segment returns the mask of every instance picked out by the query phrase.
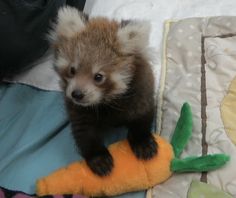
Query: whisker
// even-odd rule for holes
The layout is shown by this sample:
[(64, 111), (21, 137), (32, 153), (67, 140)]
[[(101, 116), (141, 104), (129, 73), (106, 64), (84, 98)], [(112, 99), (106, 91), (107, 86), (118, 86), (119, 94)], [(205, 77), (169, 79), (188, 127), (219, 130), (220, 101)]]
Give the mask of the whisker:
[(120, 111), (124, 111), (124, 109), (123, 109), (118, 106), (116, 106), (117, 102), (116, 104), (114, 100), (112, 103), (108, 102), (105, 102), (105, 106), (106, 105), (112, 108)]

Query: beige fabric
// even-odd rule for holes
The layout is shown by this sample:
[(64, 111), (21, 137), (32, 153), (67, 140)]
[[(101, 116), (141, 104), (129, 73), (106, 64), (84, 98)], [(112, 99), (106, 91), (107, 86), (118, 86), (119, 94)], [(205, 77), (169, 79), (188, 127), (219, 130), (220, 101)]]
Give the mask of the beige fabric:
[[(228, 92), (229, 86), (236, 75), (236, 38), (233, 33), (236, 33), (236, 17), (214, 17), (212, 18), (195, 18), (182, 20), (175, 22), (169, 22), (169, 30), (166, 36), (166, 44), (164, 50), (164, 60), (163, 60), (165, 71), (162, 72), (163, 83), (161, 85), (164, 91), (161, 94), (162, 102), (158, 102), (161, 106), (158, 113), (161, 117), (158, 124), (160, 127), (161, 135), (170, 140), (179, 115), (180, 108), (185, 101), (189, 102), (192, 107), (193, 115), (193, 135), (187, 147), (181, 157), (192, 155), (201, 155), (205, 152), (209, 153), (226, 153), (231, 156), (231, 160), (225, 167), (207, 174), (207, 182), (212, 184), (229, 193), (236, 197), (236, 148), (227, 134), (221, 116), (221, 104)], [(158, 198), (183, 198), (187, 196), (187, 192), (190, 184), (193, 179), (200, 180), (201, 173), (197, 174), (183, 174), (175, 175), (164, 183), (153, 188), (151, 192), (153, 197)], [(206, 139), (208, 150), (202, 149), (202, 143), (204, 131), (206, 132)], [(204, 97), (206, 97), (207, 106), (204, 108)], [(204, 129), (204, 121), (207, 125)], [(206, 119), (203, 118), (206, 114)], [(236, 111), (234, 115), (236, 118)]]
[(222, 102), (221, 107), (221, 112), (222, 118), (226, 131), (233, 142), (235, 145), (236, 143), (236, 118), (235, 114), (236, 110), (236, 79), (235, 77), (231, 84), (227, 94)]
[[(226, 132), (225, 127), (226, 127), (223, 123), (221, 115), (221, 106), (228, 91), (230, 85), (232, 81), (236, 75), (236, 36), (230, 36), (225, 38), (207, 38), (205, 41), (205, 45), (206, 53), (205, 51), (206, 63), (207, 87), (207, 98), (208, 102), (207, 109), (207, 140), (209, 147), (209, 153), (213, 153), (220, 152), (228, 153), (231, 157), (231, 161), (225, 168), (212, 172), (208, 174), (208, 181), (213, 184), (217, 186), (230, 193), (236, 197), (236, 149)], [(236, 110), (233, 118), (231, 119), (235, 119), (236, 115)], [(236, 122), (234, 126), (236, 128)]]

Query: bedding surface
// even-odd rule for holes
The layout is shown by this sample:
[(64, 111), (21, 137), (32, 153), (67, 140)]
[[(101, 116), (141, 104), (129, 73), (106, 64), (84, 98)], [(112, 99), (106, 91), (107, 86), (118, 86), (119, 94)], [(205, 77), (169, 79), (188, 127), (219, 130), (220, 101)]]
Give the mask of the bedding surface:
[(225, 153), (231, 156), (230, 162), (224, 167), (218, 170), (207, 173), (197, 174), (176, 174), (169, 180), (163, 184), (155, 187), (151, 191), (152, 197), (177, 197), (181, 198), (186, 197), (190, 184), (195, 180), (208, 183), (224, 191), (233, 197), (236, 197), (236, 158), (235, 135), (235, 116), (236, 118), (235, 104), (236, 88), (235, 90), (236, 64), (236, 17), (212, 17), (208, 18), (194, 18), (182, 20), (174, 22), (170, 21), (166, 23), (166, 28), (163, 66), (161, 92), (158, 115), (158, 127), (161, 135), (169, 139), (174, 131), (175, 123), (178, 117), (181, 105), (186, 101), (191, 104), (193, 115), (193, 134), (189, 144), (183, 155), (203, 155), (215, 153)]
[[(160, 76), (162, 76), (161, 85), (161, 94), (159, 106), (157, 123), (162, 136), (169, 139), (173, 131), (182, 103), (187, 101), (192, 105), (194, 114), (194, 130), (190, 145), (183, 155), (223, 152), (235, 156), (235, 134), (232, 132), (235, 127), (231, 110), (235, 108), (231, 98), (235, 98), (234, 83), (235, 68), (234, 57), (235, 36), (223, 38), (213, 36), (236, 33), (235, 17), (199, 18), (189, 19), (168, 23), (169, 31), (165, 38), (166, 46), (164, 52), (165, 58), (163, 62), (167, 69), (161, 75), (161, 66), (160, 62), (161, 54), (162, 29), (164, 20), (171, 18), (180, 19), (188, 17), (226, 15), (235, 15), (236, 0), (223, 1), (219, 0), (162, 0), (158, 1), (154, 0), (121, 0), (117, 1), (101, 0), (87, 0), (84, 11), (93, 16), (106, 16), (112, 18), (123, 19), (136, 18), (150, 20), (152, 25), (150, 44), (154, 49), (157, 60), (154, 65), (158, 88)], [(60, 167), (80, 158), (75, 149), (69, 130), (69, 124), (65, 112), (61, 93), (55, 91), (60, 91), (59, 79), (53, 69), (51, 56), (42, 60), (31, 70), (8, 81), (30, 85), (9, 84), (1, 85), (0, 90), (0, 130), (0, 148), (0, 186), (29, 193), (34, 193), (34, 185), (37, 178), (43, 176)], [(147, 196), (160, 198), (177, 197), (181, 198), (189, 196), (187, 192), (193, 180), (199, 180), (203, 178), (218, 188), (236, 197), (235, 166), (235, 157), (232, 156), (231, 163), (224, 168), (203, 176), (199, 174), (192, 174), (176, 175), (165, 183), (148, 191)], [(200, 88), (202, 80), (201, 71), (201, 60), (203, 48), (205, 52), (206, 70), (206, 84), (207, 94), (203, 96)], [(112, 137), (108, 143), (124, 138), (124, 131), (120, 129), (116, 136)], [(127, 197), (145, 197), (144, 191), (125, 195)], [(208, 105), (204, 114), (199, 110), (203, 107), (200, 102), (205, 98)], [(204, 137), (208, 149), (203, 151), (202, 141)], [(202, 35), (209, 36), (204, 39), (204, 49), (201, 41)], [(201, 128), (206, 124), (205, 136)], [(208, 118), (203, 125), (202, 116)], [(227, 68), (225, 73), (217, 69)], [(201, 193), (201, 189), (197, 186), (197, 191)]]
[[(64, 108), (63, 96), (61, 92), (45, 91), (25, 85), (17, 84), (4, 84), (0, 86), (0, 174), (0, 186), (12, 190), (16, 190), (31, 194), (35, 194), (35, 184), (37, 179), (47, 175), (53, 171), (70, 163), (82, 159), (76, 150), (70, 131), (70, 127), (68, 118)], [(105, 140), (107, 145), (126, 137), (125, 128), (114, 129), (113, 135)], [(145, 197), (145, 192), (138, 192), (116, 197), (123, 198), (130, 197), (141, 198)]]

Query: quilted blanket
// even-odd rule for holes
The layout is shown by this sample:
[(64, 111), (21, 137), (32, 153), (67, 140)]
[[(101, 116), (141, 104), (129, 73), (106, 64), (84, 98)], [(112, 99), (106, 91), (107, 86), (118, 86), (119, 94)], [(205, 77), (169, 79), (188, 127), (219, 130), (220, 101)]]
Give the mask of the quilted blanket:
[[(230, 197), (236, 197), (236, 113), (236, 17), (211, 17), (209, 18), (194, 18), (177, 21), (167, 21), (165, 27), (165, 38), (163, 52), (163, 63), (162, 78), (159, 101), (158, 117), (157, 124), (162, 136), (170, 139), (174, 129), (181, 105), (186, 101), (190, 103), (192, 107), (194, 124), (193, 129), (193, 136), (184, 154), (182, 155), (204, 155), (214, 153), (225, 153), (231, 155), (231, 161), (224, 167), (218, 170), (212, 172), (199, 174), (183, 174), (175, 175), (169, 180), (163, 184), (155, 187), (148, 192), (148, 196), (157, 197), (173, 198), (194, 197), (191, 190), (192, 182), (200, 181), (204, 183), (208, 183), (223, 191)], [(203, 191), (200, 197), (209, 197)]]

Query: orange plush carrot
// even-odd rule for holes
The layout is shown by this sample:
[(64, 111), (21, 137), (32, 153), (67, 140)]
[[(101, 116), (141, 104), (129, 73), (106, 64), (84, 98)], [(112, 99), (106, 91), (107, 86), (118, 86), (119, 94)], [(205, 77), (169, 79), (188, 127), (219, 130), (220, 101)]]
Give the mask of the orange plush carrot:
[(110, 175), (105, 177), (99, 177), (91, 171), (84, 161), (71, 164), (70, 166), (61, 169), (49, 176), (38, 181), (38, 189), (37, 194), (41, 196), (49, 194), (81, 194), (89, 196), (98, 196), (105, 195), (109, 196), (119, 194), (125, 192), (146, 189), (165, 180), (171, 175), (170, 166), (171, 159), (173, 159), (173, 153), (171, 145), (165, 141), (161, 137), (157, 137), (156, 139), (158, 143), (158, 154), (152, 160), (146, 161), (138, 160), (134, 155), (129, 146), (127, 141), (122, 141), (114, 144), (109, 147), (109, 150), (114, 160), (114, 167)]
[(110, 196), (128, 192), (146, 189), (165, 181), (172, 175), (172, 172), (194, 172), (213, 170), (220, 167), (228, 161), (229, 157), (223, 154), (210, 155), (201, 157), (190, 157), (183, 159), (178, 159), (187, 142), (191, 135), (192, 127), (192, 118), (190, 106), (186, 103), (182, 106), (181, 115), (176, 127), (172, 140), (170, 144), (159, 136), (155, 136), (158, 146), (158, 154), (150, 160), (146, 161), (140, 160), (136, 158), (126, 140), (118, 142), (110, 146), (109, 150), (114, 160), (114, 167), (110, 175), (104, 177), (100, 177), (94, 174), (88, 167), (84, 161), (74, 163), (64, 168), (60, 169), (48, 176), (37, 181), (37, 195), (41, 196), (46, 195), (71, 194), (81, 194), (89, 196)]

